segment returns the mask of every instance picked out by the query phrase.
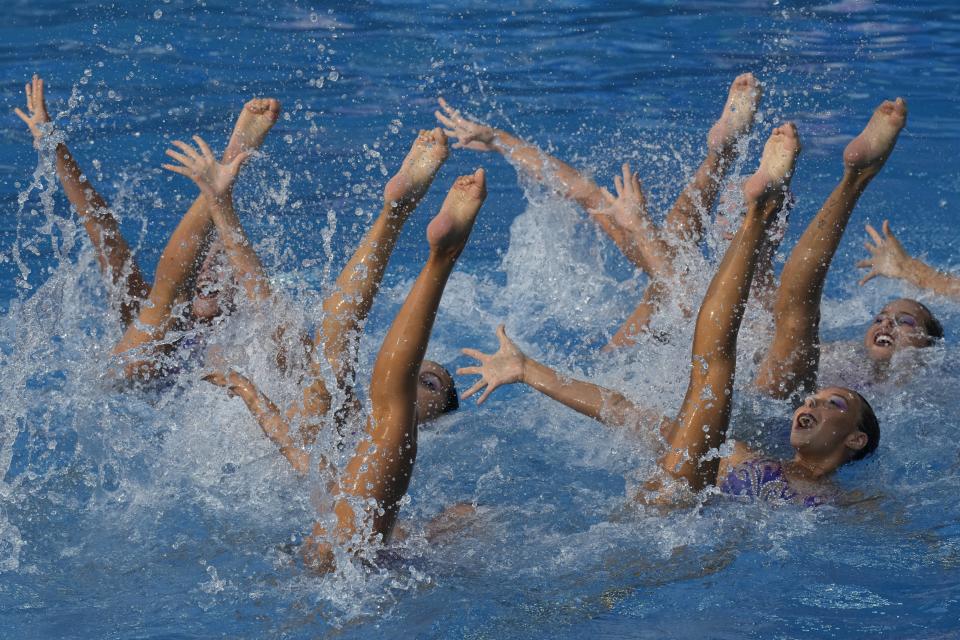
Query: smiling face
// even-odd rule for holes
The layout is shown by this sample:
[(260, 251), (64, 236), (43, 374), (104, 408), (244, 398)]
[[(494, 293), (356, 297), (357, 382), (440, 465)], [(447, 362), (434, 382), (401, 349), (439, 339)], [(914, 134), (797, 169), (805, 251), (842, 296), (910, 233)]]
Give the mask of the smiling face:
[(449, 372), (438, 363), (428, 360), (424, 360), (418, 374), (417, 396), (416, 403), (419, 421), (424, 422), (435, 419), (441, 415), (457, 408), (458, 404), (454, 382)]
[(888, 361), (897, 350), (909, 347), (920, 348), (930, 346), (933, 341), (928, 329), (936, 323), (932, 315), (923, 305), (908, 299), (899, 299), (888, 303), (876, 317), (866, 333), (864, 343), (870, 358), (875, 361)]
[(856, 392), (840, 387), (826, 387), (807, 397), (804, 402), (794, 413), (791, 428), (790, 443), (802, 457), (815, 461), (834, 461), (838, 467), (868, 445), (868, 436), (860, 428), (867, 405)]

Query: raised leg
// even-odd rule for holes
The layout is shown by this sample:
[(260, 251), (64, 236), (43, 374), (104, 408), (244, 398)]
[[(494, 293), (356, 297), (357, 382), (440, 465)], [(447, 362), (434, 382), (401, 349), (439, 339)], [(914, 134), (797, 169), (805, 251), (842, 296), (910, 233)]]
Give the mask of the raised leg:
[(777, 398), (785, 398), (800, 392), (809, 392), (815, 388), (820, 354), (819, 331), (821, 295), (829, 267), (857, 201), (870, 182), (879, 172), (892, 151), (907, 116), (906, 104), (900, 97), (894, 101), (885, 101), (876, 110), (863, 132), (849, 143), (844, 153), (844, 174), (839, 183), (801, 237), (784, 267), (774, 309), (775, 334), (770, 348), (760, 367), (756, 382), (757, 386)]
[(367, 317), (379, 288), (389, 260), (403, 226), (429, 188), (437, 172), (448, 155), (447, 139), (440, 128), (430, 131), (421, 131), (397, 174), (388, 183), (384, 192), (384, 203), (380, 214), (338, 277), (333, 291), (323, 304), (325, 315), (315, 339), (315, 346), (322, 349), (340, 384), (348, 384), (354, 373), (354, 352), (362, 324)]
[[(150, 377), (158, 374), (155, 350), (167, 348), (156, 344), (171, 326), (174, 320), (171, 316), (172, 309), (192, 295), (192, 285), (214, 228), (212, 209), (205, 194), (196, 199), (171, 236), (159, 260), (154, 284), (136, 322), (132, 323), (114, 349), (116, 355), (137, 349), (136, 354), (125, 362), (125, 373), (130, 377)], [(253, 99), (245, 105), (223, 158), (225, 163), (231, 163), (262, 141), (278, 117), (280, 105), (274, 99)]]
[(693, 342), (691, 375), (686, 395), (674, 425), (669, 431), (669, 451), (660, 462), (662, 468), (672, 476), (685, 479), (695, 491), (715, 482), (719, 459), (704, 460), (706, 453), (724, 442), (729, 421), (735, 371), (737, 338), (759, 253), (767, 228), (781, 205), (799, 149), (795, 126), (789, 123), (774, 130), (765, 147), (760, 167), (743, 187), (748, 210), (740, 229), (731, 243), (706, 293), (698, 315)]
[(763, 90), (756, 78), (749, 72), (737, 77), (733, 82), (721, 117), (709, 132), (707, 142), (707, 155), (695, 174), (693, 179), (680, 195), (666, 218), (664, 229), (680, 241), (693, 247), (698, 243), (703, 231), (702, 215), (712, 209), (719, 190), (735, 157), (738, 140), (751, 130)]
[[(447, 279), (464, 247), (486, 194), (483, 169), (472, 175), (458, 178), (437, 215), (426, 230), (431, 254), (387, 333), (373, 369), (370, 388), (371, 414), (367, 427), (368, 438), (359, 444), (341, 479), (339, 496), (335, 506), (337, 523), (333, 538), (337, 543), (347, 543), (359, 528), (355, 508), (361, 507), (374, 537), (387, 540), (395, 523), (400, 500), (406, 493), (416, 457), (418, 417), (416, 413), (417, 376), (423, 360), (438, 307)], [(330, 570), (332, 561), (332, 551), (323, 526), (317, 523), (310, 539), (305, 543), (304, 552), (307, 563), (319, 570)]]

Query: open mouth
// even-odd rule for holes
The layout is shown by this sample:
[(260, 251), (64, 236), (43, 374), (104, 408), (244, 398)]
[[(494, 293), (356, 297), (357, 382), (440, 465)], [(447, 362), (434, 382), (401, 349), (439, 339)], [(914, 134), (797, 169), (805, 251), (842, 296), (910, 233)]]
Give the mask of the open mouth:
[(800, 414), (797, 418), (795, 428), (800, 429), (810, 429), (814, 428), (817, 424), (816, 418), (812, 414), (804, 412)]
[(884, 348), (888, 348), (894, 346), (894, 340), (892, 336), (888, 333), (882, 332), (878, 332), (875, 336), (873, 341), (875, 345)]

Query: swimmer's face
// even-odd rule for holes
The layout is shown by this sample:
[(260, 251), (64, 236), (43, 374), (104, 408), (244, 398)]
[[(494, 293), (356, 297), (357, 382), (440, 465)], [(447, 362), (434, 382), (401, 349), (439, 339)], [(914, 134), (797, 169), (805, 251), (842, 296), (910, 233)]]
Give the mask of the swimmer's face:
[(451, 402), (451, 397), (456, 398), (453, 378), (448, 371), (436, 362), (424, 360), (418, 373), (416, 406), (420, 422), (424, 422), (435, 419), (441, 415), (457, 408), (456, 404)]
[(191, 309), (194, 319), (203, 324), (208, 324), (224, 313), (228, 313), (232, 307), (232, 297), (229, 292), (224, 289), (221, 273), (217, 267), (217, 252), (213, 246), (208, 251), (205, 259), (198, 272)]
[(934, 323), (932, 315), (921, 305), (913, 300), (899, 299), (888, 303), (875, 318), (865, 335), (864, 343), (870, 360), (881, 362), (889, 361), (895, 352), (904, 348), (922, 348), (932, 345), (932, 340), (926, 329)]
[(791, 428), (790, 443), (797, 451), (806, 457), (813, 459), (822, 459), (835, 454), (838, 449), (847, 449), (854, 451), (861, 449), (867, 444), (867, 436), (859, 428), (864, 410), (864, 405), (859, 395), (851, 390), (840, 387), (826, 387), (807, 397), (794, 413)]

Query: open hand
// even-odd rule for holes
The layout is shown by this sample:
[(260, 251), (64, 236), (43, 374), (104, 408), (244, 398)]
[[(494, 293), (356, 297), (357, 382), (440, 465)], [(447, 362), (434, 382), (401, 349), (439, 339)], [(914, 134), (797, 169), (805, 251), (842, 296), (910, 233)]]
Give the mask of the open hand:
[(486, 388), (478, 399), (476, 404), (481, 404), (497, 387), (521, 381), (523, 376), (526, 357), (512, 341), (506, 335), (504, 325), (500, 324), (496, 331), (500, 346), (496, 353), (488, 355), (474, 349), (465, 348), (461, 351), (466, 355), (480, 362), (480, 366), (465, 367), (457, 370), (457, 375), (480, 375), (481, 379), (472, 386), (460, 396), (465, 399)]
[(181, 164), (162, 164), (163, 168), (187, 177), (195, 182), (203, 194), (216, 200), (220, 200), (230, 195), (236, 178), (243, 163), (251, 155), (253, 151), (242, 151), (228, 164), (220, 164), (205, 141), (197, 135), (193, 139), (200, 151), (177, 139), (171, 143), (183, 153), (168, 149), (165, 154)]
[(862, 285), (877, 276), (883, 276), (891, 278), (903, 278), (911, 257), (890, 230), (888, 220), (884, 220), (882, 227), (883, 237), (870, 225), (866, 224), (866, 230), (874, 244), (871, 244), (869, 240), (864, 243), (865, 247), (872, 256), (857, 263), (857, 268), (871, 269), (858, 283)]
[(35, 141), (39, 141), (51, 128), (42, 126), (51, 122), (46, 108), (44, 92), (44, 81), (35, 73), (31, 81), (25, 85), (26, 104), (29, 115), (18, 108), (15, 108), (15, 113), (30, 129)]
[(444, 132), (447, 136), (458, 140), (453, 144), (453, 148), (463, 148), (478, 151), (492, 151), (496, 150), (493, 144), (496, 132), (493, 128), (464, 118), (459, 111), (452, 107), (441, 97), (439, 103), (443, 111), (435, 110), (435, 116), (444, 127)]
[(615, 176), (614, 183), (617, 196), (615, 197), (605, 188), (601, 190), (605, 201), (603, 206), (587, 211), (592, 215), (610, 215), (618, 226), (632, 232), (643, 232), (649, 228), (649, 220), (646, 207), (647, 201), (637, 173), (631, 171), (629, 163), (623, 163), (622, 168), (622, 176)]

